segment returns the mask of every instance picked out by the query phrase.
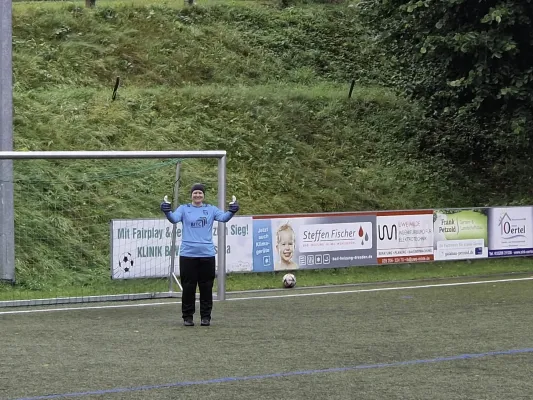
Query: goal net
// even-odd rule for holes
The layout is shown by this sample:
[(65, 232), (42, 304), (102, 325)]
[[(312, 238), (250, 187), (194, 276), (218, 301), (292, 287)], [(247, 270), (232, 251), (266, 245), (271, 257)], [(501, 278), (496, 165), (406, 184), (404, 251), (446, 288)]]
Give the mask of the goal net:
[[(131, 152), (5, 152), (0, 154), (5, 160), (9, 153), (13, 160), (14, 248), (14, 281), (0, 283), (0, 306), (30, 305), (179, 296), (179, 281), (172, 278), (172, 271), (178, 276), (179, 229), (169, 223), (160, 211), (159, 205), (166, 194), (175, 205), (188, 200), (186, 189), (177, 199), (179, 186), (186, 187), (197, 181), (206, 183), (209, 189), (207, 196), (208, 201), (223, 207), (225, 202), (225, 152)], [(225, 252), (218, 252), (218, 299), (224, 299)], [(225, 237), (221, 234), (219, 246), (224, 247)], [(175, 174), (181, 166), (181, 174)]]

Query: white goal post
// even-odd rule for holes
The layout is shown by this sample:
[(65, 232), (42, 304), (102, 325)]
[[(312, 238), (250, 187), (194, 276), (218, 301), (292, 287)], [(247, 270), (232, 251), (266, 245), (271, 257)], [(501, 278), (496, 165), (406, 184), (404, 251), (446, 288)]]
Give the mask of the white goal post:
[[(226, 208), (226, 164), (227, 162), (225, 150), (215, 150), (213, 151), (27, 151), (23, 152), (19, 151), (0, 151), (0, 160), (29, 160), (62, 159), (80, 160), (85, 159), (188, 159), (194, 158), (198, 159), (207, 158), (218, 160), (218, 186), (217, 197), (218, 207), (223, 210)], [(217, 285), (216, 300), (226, 300), (226, 251), (217, 251), (217, 258), (218, 263), (217, 276)], [(8, 227), (3, 226), (0, 220), (0, 235), (14, 235), (14, 231)], [(220, 234), (218, 237), (218, 249), (226, 249), (226, 235)], [(10, 253), (12, 259), (0, 259), (3, 262), (8, 266), (15, 266), (15, 251)], [(224, 223), (218, 222), (218, 228), (220, 232), (224, 232)], [(14, 214), (14, 205), (12, 209), (2, 211)], [(110, 296), (102, 296), (102, 300), (106, 300)], [(14, 243), (13, 237), (6, 242)], [(13, 177), (5, 177), (4, 175), (3, 179), (9, 178), (13, 182)], [(91, 301), (98, 301), (98, 299), (94, 299)], [(162, 200), (164, 193), (161, 193)], [(4, 217), (0, 214), (0, 219)], [(0, 193), (0, 201), (2, 196)]]

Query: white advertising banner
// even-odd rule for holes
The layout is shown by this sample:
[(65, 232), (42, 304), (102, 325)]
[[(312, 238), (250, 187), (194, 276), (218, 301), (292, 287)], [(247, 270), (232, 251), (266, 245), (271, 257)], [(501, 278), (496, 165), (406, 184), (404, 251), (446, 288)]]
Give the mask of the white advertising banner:
[[(167, 277), (170, 272), (173, 225), (165, 219), (137, 219), (133, 220), (111, 220), (111, 274), (113, 279)], [(226, 268), (227, 272), (251, 271), (253, 266), (252, 248), (253, 248), (252, 217), (235, 217), (225, 224), (226, 244)], [(176, 227), (176, 249), (175, 273), (179, 276), (179, 249), (182, 238), (181, 222)], [(213, 229), (213, 239), (217, 253), (218, 233), (218, 223), (215, 223)]]
[(533, 207), (511, 207), (507, 208), (491, 208), (489, 211), (489, 257), (498, 257), (528, 255), (533, 255)]
[(377, 213), (377, 258), (379, 264), (432, 261), (434, 259), (433, 238), (433, 210), (422, 210), (420, 211), (384, 212)]
[(372, 249), (372, 222), (360, 222), (357, 223), (321, 224), (307, 225), (303, 225), (298, 240), (299, 244), (298, 248), (301, 253), (311, 252), (332, 251), (340, 251), (366, 249)]

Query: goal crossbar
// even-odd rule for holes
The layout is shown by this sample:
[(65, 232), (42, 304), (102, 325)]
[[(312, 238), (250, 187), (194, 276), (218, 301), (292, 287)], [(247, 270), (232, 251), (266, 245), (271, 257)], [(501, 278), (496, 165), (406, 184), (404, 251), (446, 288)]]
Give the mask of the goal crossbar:
[(216, 158), (221, 159), (226, 156), (226, 151), (222, 150), (216, 150), (212, 151), (23, 151), (0, 151), (0, 159), (91, 159), (130, 159), (153, 158)]

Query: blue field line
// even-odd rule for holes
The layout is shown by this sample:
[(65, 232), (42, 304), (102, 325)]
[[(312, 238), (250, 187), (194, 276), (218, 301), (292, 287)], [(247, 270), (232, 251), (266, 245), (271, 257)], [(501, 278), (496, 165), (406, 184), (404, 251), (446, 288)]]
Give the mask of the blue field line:
[(414, 365), (462, 360), (475, 359), (494, 356), (524, 354), (533, 352), (533, 348), (525, 348), (521, 349), (516, 349), (481, 353), (463, 354), (452, 356), (404, 361), (389, 363), (367, 364), (345, 367), (284, 372), (268, 374), (237, 377), (225, 377), (207, 380), (191, 381), (185, 381), (172, 383), (121, 388), (108, 389), (80, 392), (53, 394), (31, 397), (16, 398), (11, 400), (42, 400), (68, 398), (123, 393), (181, 387), (245, 381), (310, 375), (382, 368)]

